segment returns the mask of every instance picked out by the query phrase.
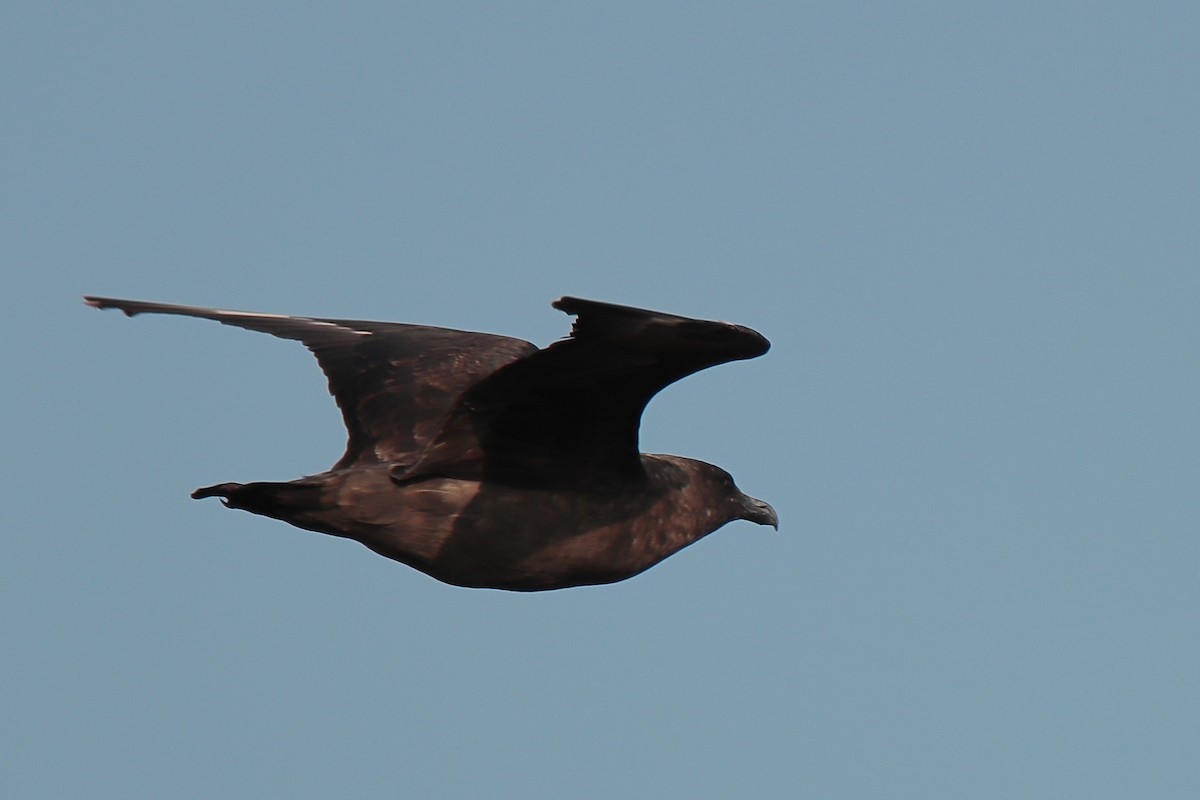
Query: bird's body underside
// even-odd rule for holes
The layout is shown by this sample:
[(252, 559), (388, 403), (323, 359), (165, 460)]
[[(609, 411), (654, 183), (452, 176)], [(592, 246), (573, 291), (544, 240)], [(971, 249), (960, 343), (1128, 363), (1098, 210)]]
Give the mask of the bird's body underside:
[(386, 466), (339, 470), (285, 483), (223, 484), (196, 491), (194, 497), (221, 496), (229, 506), (284, 520), (298, 527), (357, 540), (379, 554), (400, 561), (449, 584), (519, 590), (541, 590), (618, 581), (641, 572), (697, 539), (696, 532), (728, 521), (690, 503), (689, 484), (707, 479), (702, 462), (646, 455), (648, 471), (644, 484), (632, 492), (627, 484), (551, 491), (517, 486), (494, 486), (472, 479), (431, 477), (411, 482), (395, 482)]
[(201, 317), (301, 341), (318, 357), (349, 430), (347, 451), (330, 471), (289, 482), (225, 483), (197, 490), (192, 497), (220, 497), (226, 505), (286, 521), (299, 527), (358, 541), (375, 551), (452, 585), (531, 591), (614, 582), (635, 575), (736, 518), (778, 525), (771, 506), (742, 494), (725, 471), (699, 460), (637, 453), (637, 427), (646, 401), (665, 385), (705, 366), (764, 353), (767, 341), (750, 329), (565, 297), (555, 305), (579, 316), (570, 338), (543, 349), (506, 337), (403, 324), (300, 318), (90, 297), (85, 300), (95, 307)]

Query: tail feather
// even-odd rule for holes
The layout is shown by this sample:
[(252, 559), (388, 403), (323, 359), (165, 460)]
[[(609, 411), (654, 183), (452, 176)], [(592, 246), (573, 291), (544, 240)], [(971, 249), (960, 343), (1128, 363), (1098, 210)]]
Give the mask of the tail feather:
[(245, 510), (254, 513), (294, 522), (299, 515), (319, 511), (323, 506), (323, 487), (317, 482), (257, 482), (245, 484), (233, 483), (224, 483), (197, 489), (191, 495), (194, 500), (218, 496), (227, 507)]
[(216, 497), (227, 498), (243, 486), (242, 484), (232, 483), (223, 483), (215, 485), (196, 489), (190, 496), (194, 499), (201, 499), (211, 497)]

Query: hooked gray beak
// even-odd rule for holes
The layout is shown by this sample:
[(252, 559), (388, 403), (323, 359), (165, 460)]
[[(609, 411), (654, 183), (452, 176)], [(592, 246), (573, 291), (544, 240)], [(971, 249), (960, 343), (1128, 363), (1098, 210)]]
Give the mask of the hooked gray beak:
[(779, 523), (777, 513), (769, 504), (761, 500), (743, 495), (743, 513), (741, 518), (762, 525), (769, 525), (778, 531)]

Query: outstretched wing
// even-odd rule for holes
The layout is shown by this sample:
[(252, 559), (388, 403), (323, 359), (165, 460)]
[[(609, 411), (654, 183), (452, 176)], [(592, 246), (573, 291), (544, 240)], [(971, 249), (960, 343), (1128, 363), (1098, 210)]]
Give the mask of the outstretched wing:
[(369, 463), (411, 464), (436, 435), (446, 415), (469, 387), (508, 363), (538, 351), (534, 345), (515, 338), (418, 325), (275, 315), (87, 296), (84, 301), (97, 308), (117, 308), (130, 317), (143, 312), (197, 317), (302, 342), (314, 353), (329, 382), (329, 389), (341, 410), (348, 433), (347, 451), (333, 468)]
[(700, 320), (566, 296), (552, 305), (576, 317), (570, 337), (504, 366), (467, 390), (416, 465), (396, 478), (433, 474), (489, 476), (494, 479), (579, 482), (633, 474), (642, 469), (637, 437), (641, 416), (648, 401), (664, 387), (690, 374), (721, 363), (760, 356), (769, 349), (769, 341), (751, 329), (729, 323)]

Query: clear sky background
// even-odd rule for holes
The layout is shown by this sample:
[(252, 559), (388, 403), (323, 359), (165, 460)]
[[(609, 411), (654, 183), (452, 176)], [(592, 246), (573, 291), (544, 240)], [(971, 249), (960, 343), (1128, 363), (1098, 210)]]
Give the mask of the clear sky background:
[[(9, 798), (515, 797), (534, 798), (1192, 798), (1200, 796), (1200, 101), (1200, 7), (1194, 2), (823, 3), (65, 2), (11, 0), (0, 14), (3, 97), (3, 556), (0, 560), (0, 786)], [(753, 326), (774, 342), (768, 357), (714, 369), (664, 391), (644, 418), (642, 448), (717, 462), (781, 514), (780, 533), (739, 521), (626, 584), (530, 595), (447, 587), (356, 545), (187, 498), (193, 487), (229, 480), (285, 480), (327, 468), (344, 446), (339, 416), (312, 357), (294, 344), (201, 321), (99, 313), (79, 303), (85, 293), (265, 311), (429, 323), (555, 341), (570, 325), (548, 302), (569, 293)]]

